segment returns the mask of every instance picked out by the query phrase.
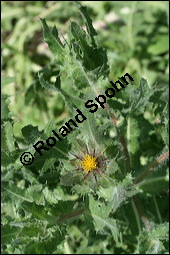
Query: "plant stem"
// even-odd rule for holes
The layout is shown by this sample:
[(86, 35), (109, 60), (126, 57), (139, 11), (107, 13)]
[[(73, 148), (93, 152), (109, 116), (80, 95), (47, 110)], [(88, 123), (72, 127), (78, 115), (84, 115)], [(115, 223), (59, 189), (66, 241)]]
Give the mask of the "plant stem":
[(164, 161), (169, 157), (169, 152), (167, 152), (161, 155), (147, 168), (139, 177), (134, 180), (134, 183), (137, 184), (143, 180), (152, 170)]
[(136, 197), (134, 196), (133, 195), (132, 199), (136, 208), (138, 212), (141, 217), (141, 219), (146, 227), (147, 229), (151, 231), (152, 229), (152, 227), (149, 221), (144, 214), (141, 208), (140, 207)]
[(119, 136), (120, 142), (122, 146), (125, 157), (125, 165), (126, 173), (129, 172), (130, 172), (130, 160), (129, 153), (127, 148), (125, 139), (123, 135), (121, 133)]
[(153, 198), (156, 210), (158, 218), (159, 218), (160, 223), (162, 223), (162, 219), (160, 211), (156, 200), (155, 196), (154, 194)]
[(122, 146), (123, 151), (125, 158), (125, 167), (126, 173), (129, 172), (130, 172), (130, 159), (129, 154), (126, 143), (125, 139), (123, 134), (120, 134), (118, 129), (117, 126), (117, 120), (113, 114), (110, 109), (106, 104), (105, 106), (106, 109), (109, 113), (110, 117), (113, 124), (116, 129), (117, 133), (118, 133), (120, 142)]
[[(129, 173), (131, 168), (130, 163), (130, 158), (126, 143), (125, 139), (123, 134), (120, 134), (118, 129), (117, 126), (117, 120), (107, 105), (105, 105), (106, 108), (110, 115), (111, 120), (115, 127), (119, 136), (119, 139), (122, 146), (125, 158), (125, 166), (126, 174), (128, 171)], [(143, 223), (144, 223), (147, 228), (148, 229), (152, 229), (152, 228), (149, 221), (144, 214), (139, 205), (135, 196), (133, 196), (132, 199), (132, 205), (133, 205), (136, 218), (139, 231), (140, 233), (141, 228), (139, 220), (140, 216)], [(137, 214), (137, 212), (139, 214), (139, 218)]]
[[(125, 158), (125, 165), (126, 173), (129, 172), (130, 172), (130, 158), (126, 143), (124, 136), (124, 135), (119, 133), (117, 126), (117, 120), (107, 105), (105, 105), (106, 108), (110, 115), (111, 120), (113, 123), (116, 129), (119, 136), (119, 139), (122, 146)], [(145, 225), (148, 230), (151, 230), (152, 228), (152, 227), (149, 221), (142, 211), (136, 198), (136, 196), (133, 196), (132, 199), (132, 203), (134, 210), (136, 218), (139, 231), (140, 233), (141, 228), (139, 220), (140, 217), (142, 221)], [(138, 212), (139, 216), (137, 214)]]
[(82, 210), (76, 211), (74, 212), (60, 217), (57, 221), (57, 224), (59, 224), (66, 220), (67, 220), (78, 215), (82, 214), (84, 211), (84, 209), (80, 209)]
[(132, 206), (136, 220), (138, 228), (138, 231), (141, 232), (141, 227), (140, 216), (138, 211), (136, 207), (136, 205), (133, 200), (132, 198), (131, 200)]

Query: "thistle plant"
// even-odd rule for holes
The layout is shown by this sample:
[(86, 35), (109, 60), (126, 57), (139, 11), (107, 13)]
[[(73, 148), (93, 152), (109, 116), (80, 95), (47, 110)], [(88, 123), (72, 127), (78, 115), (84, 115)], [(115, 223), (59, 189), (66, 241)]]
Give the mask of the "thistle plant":
[[(62, 124), (75, 116), (76, 109), (80, 109), (86, 119), (77, 128), (73, 126), (72, 131), (59, 141), (41, 156), (36, 151), (33, 145), (40, 140), (44, 141), (52, 136), (52, 130), (57, 131), (62, 123), (56, 123), (55, 117), (48, 121), (43, 130), (36, 126), (28, 125), (22, 128), (23, 139), (22, 144), (14, 135), (13, 127), (15, 122), (15, 116), (9, 111), (9, 100), (6, 96), (2, 96), (2, 137), (3, 143), (2, 162), (3, 166), (2, 173), (3, 208), (2, 229), (3, 236), (2, 241), (4, 254), (56, 254), (61, 253), (134, 254), (162, 254), (167, 251), (168, 225), (166, 214), (167, 207), (168, 172), (167, 165), (169, 155), (168, 150), (167, 87), (160, 88), (156, 85), (151, 88), (146, 79), (140, 78), (139, 84), (135, 79), (112, 98), (108, 98), (103, 108), (99, 106), (97, 112), (91, 112), (85, 106), (86, 100), (93, 100), (104, 92), (110, 85), (110, 81), (114, 82), (125, 73), (120, 73), (118, 77), (111, 77), (106, 49), (99, 46), (96, 32), (86, 8), (76, 2), (77, 9), (80, 13), (84, 22), (84, 28), (74, 21), (70, 21), (70, 26), (67, 36), (60, 34), (55, 25), (51, 30), (44, 18), (40, 19), (43, 29), (43, 37), (54, 57), (54, 62), (49, 64), (42, 70), (38, 72), (36, 83), (46, 93), (53, 97), (59, 94), (65, 104), (67, 114)], [(25, 150), (33, 154), (35, 159), (31, 166), (23, 166), (20, 161), (20, 156)], [(161, 120), (156, 125), (156, 119)], [(29, 95), (30, 89), (25, 95)]]
[(97, 154), (95, 146), (92, 153), (89, 148), (87, 144), (86, 147), (87, 151), (85, 152), (81, 150), (81, 155), (77, 155), (72, 153), (78, 161), (70, 161), (70, 162), (75, 164), (79, 167), (73, 170), (74, 171), (81, 171), (82, 173), (86, 173), (86, 174), (82, 180), (82, 182), (86, 180), (92, 172), (94, 178), (97, 184), (97, 175), (100, 175), (107, 180), (105, 176), (102, 174), (106, 171), (103, 171), (108, 167), (104, 164), (106, 164), (106, 161), (110, 161), (106, 158), (102, 158), (102, 155), (106, 149), (106, 147), (101, 153)]

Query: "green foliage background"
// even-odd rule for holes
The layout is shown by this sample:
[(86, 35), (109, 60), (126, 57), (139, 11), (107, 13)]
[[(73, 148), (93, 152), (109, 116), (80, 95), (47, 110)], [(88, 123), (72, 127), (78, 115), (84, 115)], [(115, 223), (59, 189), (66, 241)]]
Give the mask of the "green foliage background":
[[(77, 254), (81, 253), (96, 254), (168, 254), (168, 165), (167, 158), (168, 144), (168, 115), (167, 111), (168, 93), (168, 34), (167, 19), (168, 1), (81, 1), (77, 3), (56, 1), (2, 1), (2, 108), (2, 213), (2, 254)], [(68, 151), (74, 151), (79, 155), (87, 142), (93, 150), (95, 141), (98, 153), (107, 147), (104, 155), (111, 161), (106, 164), (106, 177), (109, 182), (100, 176), (97, 183), (90, 176), (84, 184), (80, 182), (81, 178), (73, 172), (74, 166), (68, 160), (74, 159)], [(45, 140), (52, 135), (51, 130), (57, 130), (67, 121), (75, 116), (77, 107), (88, 118), (79, 127), (41, 157), (35, 151), (31, 145), (40, 140)], [(89, 99), (93, 100), (99, 94), (103, 94), (110, 85), (109, 80), (115, 81), (128, 72), (135, 80), (113, 98), (106, 101), (108, 110), (100, 108), (93, 115), (83, 104)], [(23, 166), (20, 161), (20, 155), (25, 151), (30, 151), (36, 158), (31, 166)], [(86, 34), (82, 28), (87, 30)]]

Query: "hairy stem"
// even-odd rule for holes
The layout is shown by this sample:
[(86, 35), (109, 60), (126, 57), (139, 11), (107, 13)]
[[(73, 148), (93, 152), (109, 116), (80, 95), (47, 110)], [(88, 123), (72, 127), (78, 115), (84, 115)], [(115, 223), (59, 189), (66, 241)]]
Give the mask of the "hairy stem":
[[(107, 105), (105, 105), (106, 109), (109, 113), (111, 120), (113, 124), (116, 129), (119, 136), (120, 143), (121, 143), (125, 158), (125, 166), (126, 174), (128, 171), (129, 173), (131, 168), (130, 163), (130, 158), (128, 150), (124, 136), (124, 135), (119, 133), (117, 126), (117, 120)], [(132, 201), (135, 211), (136, 209), (136, 214), (135, 214), (139, 230), (140, 232), (140, 223), (138, 222), (138, 218), (141, 218), (142, 222), (145, 224), (146, 228), (151, 230), (152, 228), (150, 223), (146, 216), (144, 214), (140, 207), (135, 195), (132, 197)], [(138, 212), (138, 216), (137, 214)]]
[[(130, 158), (126, 143), (124, 136), (124, 135), (119, 133), (117, 126), (117, 120), (107, 105), (105, 105), (106, 108), (109, 113), (111, 120), (115, 127), (119, 136), (120, 143), (121, 143), (125, 158), (125, 167), (126, 173), (131, 171), (130, 170), (131, 166), (130, 165)], [(140, 207), (138, 202), (135, 196), (133, 196), (132, 199), (133, 204), (136, 209), (136, 213), (139, 213), (138, 214), (142, 221), (148, 229), (152, 229), (152, 228), (149, 221), (145, 215), (144, 214)], [(136, 215), (136, 217), (139, 230), (140, 230), (140, 223), (138, 222), (138, 218), (137, 214)]]
[(167, 152), (161, 155), (147, 168), (139, 177), (134, 180), (134, 183), (137, 184), (143, 180), (153, 169), (159, 165), (169, 157), (169, 152)]

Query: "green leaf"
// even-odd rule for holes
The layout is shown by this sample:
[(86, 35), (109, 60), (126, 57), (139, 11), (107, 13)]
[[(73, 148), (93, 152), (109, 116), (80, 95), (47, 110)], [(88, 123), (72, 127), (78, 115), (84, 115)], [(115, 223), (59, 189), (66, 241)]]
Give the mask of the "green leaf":
[(53, 28), (53, 33), (51, 32), (50, 31), (48, 26), (45, 20), (40, 18), (40, 20), (41, 20), (44, 31), (44, 37), (45, 41), (48, 45), (50, 49), (54, 55), (56, 59), (62, 63), (64, 51), (64, 48), (59, 39), (56, 32), (57, 31), (56, 28)]
[(35, 184), (35, 185), (39, 184), (39, 183), (35, 174), (31, 172), (28, 168), (22, 167), (20, 170), (24, 180), (30, 181), (28, 182), (32, 185), (31, 186)]
[(163, 254), (165, 250), (164, 243), (164, 242), (168, 240), (169, 224), (167, 223), (162, 224), (158, 225), (150, 230), (145, 230), (140, 233), (138, 243), (138, 248), (137, 253), (142, 254)]
[(9, 155), (7, 155), (9, 154), (3, 151), (1, 153), (1, 162), (2, 166), (8, 167), (6, 166), (10, 165), (13, 161), (13, 158)]
[(37, 140), (37, 139), (41, 137), (42, 133), (42, 132), (39, 131), (37, 126), (35, 127), (32, 126), (32, 125), (28, 125), (23, 128), (22, 129), (22, 134), (24, 138), (28, 144), (34, 144)]
[(13, 240), (17, 238), (17, 237), (21, 231), (21, 228), (20, 227), (16, 227), (7, 225), (3, 225), (5, 226), (2, 226), (1, 232), (2, 234), (1, 238), (2, 242), (3, 245), (8, 244), (12, 244), (10, 243), (14, 241)]
[(40, 241), (36, 241), (38, 240), (34, 241), (30, 241), (26, 247), (25, 246), (24, 253), (27, 254), (45, 254), (44, 251), (44, 243)]
[[(130, 84), (123, 89), (119, 90), (121, 91), (117, 93), (116, 96), (119, 100), (120, 97), (123, 101), (123, 105), (122, 106), (118, 106), (119, 108), (117, 109), (121, 110), (121, 114), (126, 118), (127, 113), (133, 114), (140, 113), (144, 113), (147, 105), (148, 105), (150, 97), (152, 96), (155, 90), (155, 88), (150, 89), (148, 83), (146, 79), (141, 78), (139, 86), (134, 87), (134, 85)], [(114, 103), (109, 103), (111, 104), (113, 109), (114, 105)]]
[(62, 201), (67, 200), (67, 196), (66, 193), (65, 195), (63, 190), (59, 185), (57, 188), (52, 190), (52, 191), (47, 187), (44, 188), (42, 192), (44, 196), (44, 197), (48, 203), (53, 204), (55, 204), (62, 200)]
[(54, 128), (54, 120), (50, 120), (46, 125), (44, 129), (44, 134), (45, 134), (47, 138), (51, 136), (51, 133)]
[(44, 230), (42, 225), (35, 223), (37, 224), (33, 223), (30, 223), (23, 227), (22, 232), (20, 235), (21, 236), (30, 237), (28, 238), (35, 237), (37, 237), (40, 233), (41, 235), (41, 237), (44, 233), (43, 232)]
[(65, 235), (60, 233), (60, 232), (61, 231), (57, 230), (53, 233), (53, 236), (49, 238), (42, 241), (32, 241), (26, 246), (24, 250), (24, 254), (58, 254), (57, 247), (64, 241), (65, 237)]
[[(168, 188), (168, 179), (167, 181), (164, 173), (165, 171), (166, 170), (162, 169), (163, 172), (159, 172), (159, 173), (154, 172), (151, 174), (150, 175), (148, 179), (146, 180), (145, 181), (140, 187), (145, 193), (156, 194), (160, 192), (166, 192)], [(161, 168), (160, 166), (159, 168)]]
[(10, 100), (9, 102), (8, 96), (4, 95), (1, 95), (1, 119), (3, 120), (7, 120), (9, 117), (9, 112), (10, 112), (8, 107)]
[(76, 184), (80, 182), (80, 178), (79, 175), (75, 174), (77, 173), (74, 174), (70, 172), (71, 173), (68, 173), (64, 175), (63, 174), (60, 178), (61, 185), (67, 186), (71, 186)]
[(47, 221), (47, 222), (51, 220), (51, 217), (45, 209), (45, 206), (36, 204), (35, 202), (31, 203), (31, 202), (24, 201), (21, 205), (22, 208), (27, 212), (31, 213), (33, 217), (34, 217), (39, 220), (46, 221)]
[(78, 194), (81, 196), (83, 196), (83, 197), (88, 194), (93, 193), (93, 190), (89, 187), (89, 183), (88, 185), (83, 184), (83, 186), (78, 184), (77, 184), (73, 186), (72, 189), (73, 193)]
[(5, 86), (13, 82), (15, 82), (15, 77), (3, 77), (2, 76), (1, 81), (2, 86)]
[(81, 4), (77, 2), (76, 4), (81, 7), (79, 9), (79, 10), (82, 15), (83, 19), (84, 19), (88, 34), (90, 35), (91, 39), (93, 39), (93, 37), (97, 35), (97, 33), (94, 28), (92, 24), (92, 21), (88, 14), (86, 7), (82, 6), (81, 5)]
[(26, 195), (34, 199), (32, 200), (39, 204), (44, 205), (45, 203), (44, 196), (42, 192), (43, 186), (43, 185), (38, 182), (38, 184), (32, 185), (27, 188), (25, 192), (26, 192)]
[[(110, 229), (112, 233), (114, 239), (117, 244), (118, 240), (118, 237), (119, 235), (117, 226), (116, 221), (115, 219), (112, 219), (108, 217), (110, 213), (111, 209), (110, 204), (109, 206), (105, 206), (104, 203), (102, 203), (98, 201), (94, 200), (94, 199), (90, 194), (89, 196), (89, 209), (91, 213), (91, 215), (93, 219), (93, 224), (94, 222), (95, 229), (97, 232), (102, 230), (106, 227)], [(87, 216), (88, 218), (88, 215)]]
[(127, 174), (123, 181), (118, 183), (115, 182), (114, 184), (107, 188), (101, 187), (100, 188), (97, 193), (99, 196), (100, 197), (104, 198), (105, 200), (109, 202), (108, 204), (112, 207), (111, 208), (112, 212), (116, 212), (117, 209), (121, 206), (123, 202), (127, 200), (127, 198), (132, 196), (139, 192), (139, 190), (138, 188), (134, 188), (132, 180), (134, 180), (133, 179), (130, 173), (128, 174)]
[(154, 55), (158, 55), (161, 54), (168, 52), (169, 46), (169, 38), (167, 34), (160, 34), (162, 35), (158, 34), (160, 35), (155, 38), (155, 42), (151, 44), (148, 48), (148, 52)]
[[(96, 82), (97, 78), (101, 76), (105, 76), (108, 75), (107, 55), (105, 50), (103, 48), (92, 45), (90, 43), (87, 39), (87, 37), (85, 33), (81, 28), (76, 22), (72, 22), (71, 25), (71, 33), (75, 40), (76, 41), (71, 44), (73, 44), (73, 48), (76, 56), (76, 60), (75, 64), (80, 66), (79, 71), (81, 75), (82, 72), (82, 75), (86, 73), (88, 78), (86, 79), (88, 84)], [(93, 71), (94, 72), (89, 72), (89, 71)]]
[[(49, 91), (55, 92), (53, 91), (58, 91), (59, 86), (58, 83), (58, 82), (55, 83), (53, 84), (45, 80), (44, 77), (43, 73), (39, 73), (38, 75), (41, 86)], [(57, 79), (56, 77), (56, 82), (57, 80)]]
[(13, 127), (12, 125), (8, 120), (4, 125), (5, 138), (8, 151), (11, 152), (15, 150), (15, 140), (13, 134)]
[[(86, 39), (86, 34), (82, 28), (75, 22), (71, 22), (71, 33), (75, 40), (77, 42), (84, 54), (86, 54), (86, 52), (88, 49), (88, 45)], [(76, 48), (75, 49), (76, 51)], [(78, 51), (77, 52), (78, 54)]]
[[(96, 124), (96, 117), (94, 113), (90, 113), (86, 108), (84, 108), (83, 113), (84, 115), (87, 119), (84, 121), (82, 126), (81, 127), (82, 132), (85, 134), (84, 139), (85, 137), (84, 141), (86, 141), (86, 140), (91, 143), (91, 144), (93, 147), (95, 143), (100, 146), (100, 150), (104, 149), (105, 145), (105, 136), (104, 131), (100, 126)], [(108, 143), (107, 145), (109, 145)]]
[(8, 196), (13, 198), (15, 202), (15, 200), (21, 201), (26, 200), (24, 201), (32, 202), (33, 200), (33, 198), (26, 194), (26, 192), (24, 190), (14, 186), (10, 187), (8, 186), (4, 187), (6, 186), (2, 186), (2, 188), (5, 194), (9, 195)]

